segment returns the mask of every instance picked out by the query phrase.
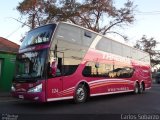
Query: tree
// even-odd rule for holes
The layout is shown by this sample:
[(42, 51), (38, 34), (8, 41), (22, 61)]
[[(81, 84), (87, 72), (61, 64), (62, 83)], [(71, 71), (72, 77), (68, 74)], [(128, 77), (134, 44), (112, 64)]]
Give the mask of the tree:
[(160, 51), (156, 50), (154, 49), (156, 49), (158, 44), (160, 44), (153, 38), (149, 38), (149, 39), (144, 35), (141, 39), (137, 41), (134, 47), (138, 49), (142, 50), (149, 53), (151, 61), (151, 66), (153, 67), (159, 64), (160, 62)]
[[(48, 7), (52, 5), (52, 10), (56, 10), (56, 7), (54, 6), (56, 1), (54, 0), (46, 0), (48, 1), (42, 0), (25, 0), (21, 2), (20, 2), (18, 6), (17, 5), (17, 10), (22, 14), (20, 15), (25, 16), (27, 17), (27, 21), (28, 25), (30, 25), (31, 30), (32, 29), (36, 27), (41, 25), (46, 24), (47, 21), (46, 20), (48, 16), (48, 12), (46, 15), (46, 9), (50, 8)], [(52, 11), (52, 15), (54, 14)]]
[[(100, 33), (105, 34), (109, 31), (111, 31), (112, 28), (116, 26), (120, 27), (130, 24), (134, 22), (134, 11), (135, 7), (133, 4), (133, 2), (129, 1), (129, 0), (125, 3), (123, 8), (118, 9), (113, 5), (114, 1), (112, 0), (84, 0), (84, 2), (77, 2), (75, 0), (72, 0), (71, 1), (70, 5), (68, 2), (66, 5), (65, 0), (61, 8), (60, 14), (62, 15), (59, 20), (72, 22), (72, 23), (88, 28), (92, 30)], [(76, 2), (72, 2), (74, 1)], [(52, 14), (51, 12), (50, 14)]]
[[(117, 9), (114, 4), (114, 0), (83, 0), (83, 2), (79, 0), (58, 0), (60, 1), (54, 0), (24, 0), (17, 6), (17, 10), (24, 16), (24, 15), (28, 15), (28, 24), (29, 24), (34, 28), (35, 26), (45, 24), (49, 22), (61, 21), (65, 21), (73, 23), (87, 28), (100, 33), (105, 34), (109, 32), (110, 34), (112, 28), (117, 27), (123, 27), (124, 25), (128, 25), (133, 23), (134, 21), (134, 13), (135, 5), (133, 5), (133, 2), (129, 1), (129, 0), (125, 3), (123, 8)], [(112, 32), (116, 33), (116, 31)]]

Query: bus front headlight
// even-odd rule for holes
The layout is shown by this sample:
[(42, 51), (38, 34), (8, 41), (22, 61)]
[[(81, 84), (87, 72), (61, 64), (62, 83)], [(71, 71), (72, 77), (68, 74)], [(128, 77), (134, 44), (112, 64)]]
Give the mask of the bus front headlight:
[(14, 92), (15, 90), (15, 88), (12, 84), (11, 89), (11, 91)]
[(33, 93), (42, 92), (42, 84), (40, 84), (28, 90), (29, 93)]

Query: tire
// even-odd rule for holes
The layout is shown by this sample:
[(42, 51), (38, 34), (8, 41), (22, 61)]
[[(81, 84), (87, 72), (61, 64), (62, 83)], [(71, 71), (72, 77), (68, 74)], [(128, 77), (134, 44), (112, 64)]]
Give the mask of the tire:
[(143, 82), (142, 84), (141, 82), (139, 90), (139, 94), (142, 94), (144, 91), (145, 90)]
[(134, 88), (134, 93), (137, 94), (139, 93), (139, 89), (140, 89), (139, 85), (136, 81)]
[(75, 103), (82, 103), (86, 102), (87, 98), (87, 90), (84, 84), (79, 84), (75, 92), (75, 94), (74, 99)]

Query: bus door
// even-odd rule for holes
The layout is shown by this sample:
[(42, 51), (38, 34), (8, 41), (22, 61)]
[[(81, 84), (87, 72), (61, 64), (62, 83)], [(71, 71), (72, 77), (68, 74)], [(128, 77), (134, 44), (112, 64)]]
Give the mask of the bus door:
[(62, 95), (63, 87), (63, 72), (62, 68), (63, 64), (63, 57), (64, 59), (63, 55), (64, 57), (63, 53), (59, 53), (57, 57), (55, 59), (54, 57), (51, 63), (49, 63), (48, 68), (48, 77), (49, 77), (47, 81), (45, 82), (47, 83), (46, 88), (47, 101), (52, 101), (56, 100), (64, 95)]

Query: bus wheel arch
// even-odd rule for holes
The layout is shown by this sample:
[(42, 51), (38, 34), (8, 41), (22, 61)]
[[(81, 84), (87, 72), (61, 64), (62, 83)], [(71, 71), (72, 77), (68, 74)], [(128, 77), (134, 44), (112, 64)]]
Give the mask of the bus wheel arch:
[(84, 82), (80, 82), (77, 86), (75, 90), (74, 97), (75, 104), (76, 103), (83, 103), (87, 101), (90, 96), (90, 90), (89, 86), (86, 82), (82, 81)]

